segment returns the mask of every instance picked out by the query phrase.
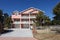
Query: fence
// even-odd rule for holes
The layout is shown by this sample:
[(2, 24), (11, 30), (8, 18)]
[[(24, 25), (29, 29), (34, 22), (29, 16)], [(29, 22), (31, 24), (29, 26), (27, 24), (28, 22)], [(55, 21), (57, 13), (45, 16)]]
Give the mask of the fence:
[(48, 28), (52, 30), (60, 30), (60, 25), (50, 25), (48, 26), (40, 26), (35, 28), (38, 29), (44, 29)]

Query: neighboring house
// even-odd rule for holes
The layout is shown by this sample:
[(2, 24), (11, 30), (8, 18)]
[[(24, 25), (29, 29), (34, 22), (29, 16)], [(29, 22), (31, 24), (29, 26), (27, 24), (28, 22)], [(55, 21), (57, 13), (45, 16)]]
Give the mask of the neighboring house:
[(13, 26), (11, 27), (17, 28), (21, 28), (19, 29), (24, 28), (29, 28), (33, 27), (33, 22), (34, 24), (33, 19), (35, 19), (38, 12), (41, 11), (41, 10), (31, 7), (21, 12), (15, 11), (13, 12), (11, 17), (13, 22)]

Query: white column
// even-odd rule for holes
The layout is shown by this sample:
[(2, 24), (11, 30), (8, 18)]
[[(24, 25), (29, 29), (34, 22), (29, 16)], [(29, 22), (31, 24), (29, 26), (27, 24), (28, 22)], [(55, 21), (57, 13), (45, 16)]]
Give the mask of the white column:
[(30, 12), (29, 14), (29, 30), (30, 28)]
[(21, 28), (21, 13), (20, 15), (20, 30)]

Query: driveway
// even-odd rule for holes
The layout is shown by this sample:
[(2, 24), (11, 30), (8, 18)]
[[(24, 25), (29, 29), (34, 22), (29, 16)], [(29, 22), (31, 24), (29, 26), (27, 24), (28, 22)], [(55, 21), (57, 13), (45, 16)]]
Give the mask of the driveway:
[(30, 37), (0, 37), (0, 40), (37, 40), (37, 39)]
[(0, 37), (33, 37), (32, 30), (28, 29), (23, 29), (17, 28), (14, 28), (10, 29), (7, 30), (14, 30), (12, 31), (1, 35)]

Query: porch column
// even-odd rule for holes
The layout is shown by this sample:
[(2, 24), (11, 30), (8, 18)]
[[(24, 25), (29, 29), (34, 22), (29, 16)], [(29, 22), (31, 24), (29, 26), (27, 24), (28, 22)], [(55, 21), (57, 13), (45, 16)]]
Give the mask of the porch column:
[(21, 13), (20, 15), (20, 30), (21, 28)]
[(30, 28), (30, 12), (29, 14), (29, 30)]

